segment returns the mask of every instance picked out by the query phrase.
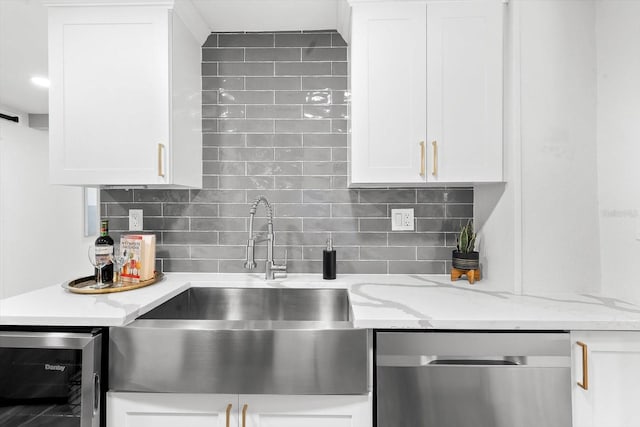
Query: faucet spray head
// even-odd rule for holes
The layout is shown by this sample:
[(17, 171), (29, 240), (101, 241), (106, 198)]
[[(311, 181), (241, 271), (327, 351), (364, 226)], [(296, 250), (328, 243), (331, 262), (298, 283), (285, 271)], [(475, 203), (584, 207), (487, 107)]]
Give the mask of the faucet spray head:
[(247, 243), (246, 254), (246, 260), (244, 264), (244, 268), (249, 270), (253, 270), (257, 265), (254, 258), (255, 243), (255, 239), (249, 239)]

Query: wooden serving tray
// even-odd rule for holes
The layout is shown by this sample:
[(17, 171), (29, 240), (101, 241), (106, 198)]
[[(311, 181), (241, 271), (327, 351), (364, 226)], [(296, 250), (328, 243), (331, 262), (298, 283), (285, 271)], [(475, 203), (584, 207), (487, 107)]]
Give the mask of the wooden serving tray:
[(95, 288), (96, 282), (94, 276), (89, 276), (73, 280), (62, 284), (62, 287), (70, 292), (82, 294), (102, 294), (127, 291), (144, 287), (154, 284), (160, 281), (164, 278), (164, 273), (155, 271), (154, 274), (154, 278), (136, 283), (125, 282), (119, 286), (114, 286), (114, 284), (109, 284), (109, 286), (104, 288)]

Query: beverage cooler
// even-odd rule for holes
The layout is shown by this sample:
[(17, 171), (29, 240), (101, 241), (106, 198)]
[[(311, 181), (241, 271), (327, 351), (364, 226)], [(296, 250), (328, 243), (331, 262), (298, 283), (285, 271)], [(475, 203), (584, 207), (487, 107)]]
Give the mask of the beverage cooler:
[(80, 332), (22, 331), (12, 330), (0, 331), (0, 426), (7, 427), (30, 426), (65, 427), (99, 427), (104, 416), (102, 409), (105, 390), (105, 385), (101, 383), (102, 374), (101, 369), (103, 332), (99, 328)]

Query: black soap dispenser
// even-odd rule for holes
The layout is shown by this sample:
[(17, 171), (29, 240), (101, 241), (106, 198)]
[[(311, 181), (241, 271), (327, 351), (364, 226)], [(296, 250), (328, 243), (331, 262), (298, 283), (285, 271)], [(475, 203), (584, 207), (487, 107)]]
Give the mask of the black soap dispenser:
[(336, 279), (336, 252), (333, 248), (332, 244), (332, 240), (330, 237), (327, 241), (327, 246), (325, 250), (323, 250), (323, 279), (328, 280), (332, 280)]

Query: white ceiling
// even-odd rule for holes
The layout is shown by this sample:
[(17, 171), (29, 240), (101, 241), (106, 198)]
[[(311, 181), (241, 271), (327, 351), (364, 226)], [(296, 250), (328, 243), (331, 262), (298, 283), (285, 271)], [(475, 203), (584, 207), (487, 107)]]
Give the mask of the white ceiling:
[[(43, 114), (48, 112), (48, 98), (46, 89), (34, 86), (29, 79), (34, 76), (47, 76), (47, 9), (42, 5), (41, 0), (0, 0), (0, 109), (21, 113)], [(192, 0), (193, 4), (212, 31), (271, 31), (337, 29), (338, 0)]]

